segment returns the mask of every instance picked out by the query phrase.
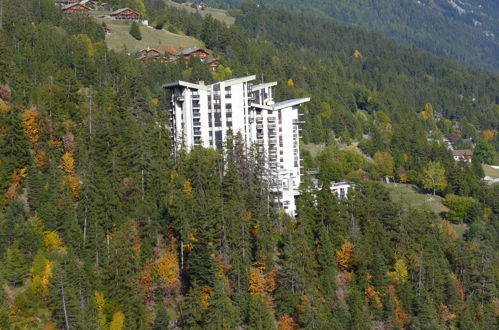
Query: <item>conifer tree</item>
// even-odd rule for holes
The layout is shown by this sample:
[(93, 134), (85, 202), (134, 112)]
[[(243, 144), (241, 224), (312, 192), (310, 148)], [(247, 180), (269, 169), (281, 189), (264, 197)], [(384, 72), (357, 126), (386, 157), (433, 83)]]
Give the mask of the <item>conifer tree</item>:
[(141, 40), (142, 38), (139, 26), (135, 21), (133, 21), (130, 28), (129, 34), (137, 40)]

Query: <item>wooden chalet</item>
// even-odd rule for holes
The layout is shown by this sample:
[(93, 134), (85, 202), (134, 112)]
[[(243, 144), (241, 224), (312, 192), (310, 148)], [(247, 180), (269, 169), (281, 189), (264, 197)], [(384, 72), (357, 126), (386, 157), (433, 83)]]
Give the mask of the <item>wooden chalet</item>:
[(207, 59), (209, 55), (209, 53), (204, 50), (204, 49), (196, 47), (191, 47), (193, 48), (188, 48), (181, 51), (178, 55), (183, 55), (186, 60), (188, 60), (193, 56), (200, 58), (203, 61)]
[(88, 13), (92, 10), (91, 9), (85, 6), (80, 3), (73, 3), (75, 4), (70, 4), (65, 6), (62, 8), (62, 12), (66, 14), (75, 13)]
[(152, 48), (146, 48), (144, 49), (143, 49), (138, 52), (139, 56), (138, 59), (142, 61), (144, 61), (149, 59), (153, 59), (155, 60), (160, 59), (161, 55), (161, 53), (159, 50)]
[(112, 12), (109, 16), (112, 18), (122, 20), (138, 20), (140, 19), (140, 15), (135, 11), (131, 9), (127, 8), (122, 8)]
[(219, 64), (219, 60), (215, 59), (208, 60), (208, 64), (212, 70), (212, 71), (216, 72)]
[(97, 3), (95, 1), (91, 0), (82, 0), (84, 1), (80, 1), (79, 3), (89, 8), (94, 9), (97, 7)]

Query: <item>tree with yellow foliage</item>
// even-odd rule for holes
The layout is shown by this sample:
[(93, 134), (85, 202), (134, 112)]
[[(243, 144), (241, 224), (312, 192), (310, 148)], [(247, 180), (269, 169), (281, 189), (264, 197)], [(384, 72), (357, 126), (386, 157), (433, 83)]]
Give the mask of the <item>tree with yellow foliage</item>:
[(496, 131), (494, 130), (489, 129), (482, 131), (482, 134), (483, 138), (486, 142), (490, 142), (495, 136), (496, 135)]
[(160, 258), (155, 262), (155, 269), (157, 274), (162, 281), (165, 285), (167, 290), (171, 292), (174, 291), (178, 291), (180, 288), (180, 270), (178, 260), (178, 256), (175, 250), (170, 250), (164, 252)]
[(345, 240), (340, 250), (337, 250), (335, 255), (336, 257), (336, 261), (340, 268), (345, 271), (349, 271), (352, 267), (354, 263), (353, 255), (353, 251), (354, 245), (347, 240)]
[(74, 164), (75, 162), (72, 153), (67, 152), (62, 156), (63, 162), (63, 170), (68, 174), (72, 174), (74, 170)]
[(106, 317), (104, 308), (105, 308), (106, 301), (104, 295), (101, 291), (95, 291), (94, 294), (94, 298), (98, 313), (99, 317), (99, 324), (101, 328), (105, 328), (106, 322)]
[(43, 234), (43, 240), (45, 248), (48, 251), (63, 251), (66, 249), (62, 243), (62, 241), (58, 232), (54, 231), (45, 231)]
[(26, 135), (27, 135), (32, 146), (36, 144), (39, 140), (40, 134), (40, 128), (38, 122), (38, 112), (33, 108), (31, 108), (23, 113), (22, 116), (22, 122)]
[(109, 329), (112, 330), (121, 330), (124, 328), (125, 320), (125, 316), (122, 311), (117, 311), (119, 312), (114, 313), (112, 319)]

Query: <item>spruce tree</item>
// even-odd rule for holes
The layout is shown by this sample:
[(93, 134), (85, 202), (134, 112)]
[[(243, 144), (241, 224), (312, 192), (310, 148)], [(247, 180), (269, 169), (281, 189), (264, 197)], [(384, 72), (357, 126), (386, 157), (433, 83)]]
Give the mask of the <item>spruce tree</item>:
[(129, 34), (137, 40), (141, 40), (142, 38), (139, 26), (137, 22), (133, 21), (130, 28), (129, 33)]

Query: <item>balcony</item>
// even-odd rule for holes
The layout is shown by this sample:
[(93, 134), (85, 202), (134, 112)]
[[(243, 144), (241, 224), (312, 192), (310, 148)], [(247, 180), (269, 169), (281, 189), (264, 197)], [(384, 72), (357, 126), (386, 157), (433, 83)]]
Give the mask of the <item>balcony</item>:
[(270, 123), (273, 122), (271, 123), (275, 123), (276, 119), (277, 118), (273, 116), (271, 117), (267, 117), (267, 121)]
[(257, 124), (256, 127), (258, 129), (263, 129), (263, 124)]
[(275, 129), (276, 128), (276, 124), (275, 123), (271, 124), (269, 122), (268, 127), (270, 129)]
[(267, 141), (269, 141), (269, 144), (276, 144), (277, 143), (277, 139), (275, 138), (271, 138)]

